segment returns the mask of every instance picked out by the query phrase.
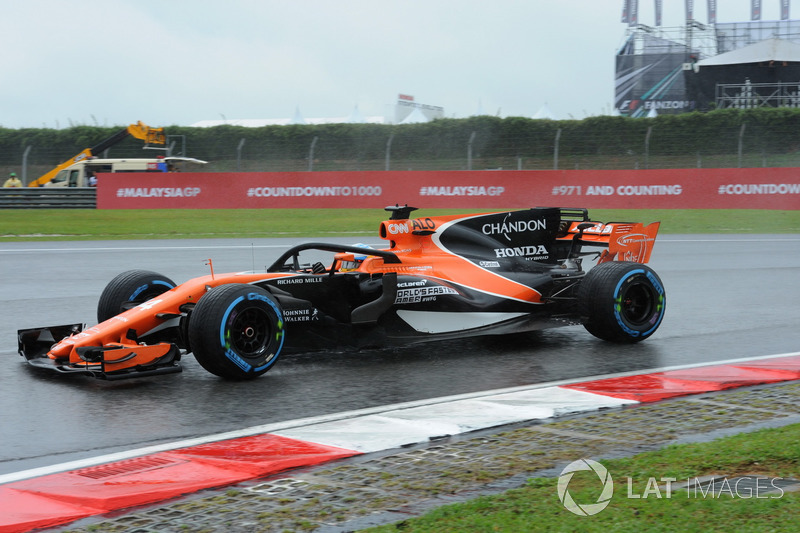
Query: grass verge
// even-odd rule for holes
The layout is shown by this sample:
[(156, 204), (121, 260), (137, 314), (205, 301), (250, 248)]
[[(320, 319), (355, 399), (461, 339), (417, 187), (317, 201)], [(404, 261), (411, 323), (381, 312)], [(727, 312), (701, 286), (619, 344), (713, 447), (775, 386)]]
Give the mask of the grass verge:
[[(164, 210), (46, 210), (0, 210), (0, 241), (9, 242), (39, 240), (114, 240), (137, 239), (210, 238), (312, 237), (376, 235), (379, 222), (389, 217), (387, 213), (373, 209), (280, 209), (198, 210), (186, 209)], [(731, 234), (748, 233), (760, 234), (800, 233), (800, 211), (736, 210), (590, 210), (591, 219), (603, 221), (661, 221), (661, 233), (685, 234), (698, 233)], [(489, 211), (477, 209), (422, 209), (414, 213), (415, 217)]]
[[(675, 479), (674, 485), (708, 475), (724, 475), (729, 479), (762, 475), (771, 478), (800, 478), (800, 424), (733, 436), (705, 443), (669, 446), (663, 449), (622, 459), (601, 461), (613, 478), (614, 492), (608, 506), (593, 516), (579, 516), (567, 510), (559, 500), (557, 486), (558, 478), (531, 478), (525, 487), (499, 494), (439, 508), (422, 517), (367, 530), (372, 533), (402, 532), (407, 533), (563, 531), (609, 532), (736, 531), (797, 531), (798, 523), (797, 515), (800, 493), (779, 491), (769, 495), (770, 481), (762, 481), (758, 488), (748, 488), (742, 481), (737, 488), (733, 480), (715, 496), (708, 489), (672, 490), (668, 495), (664, 478)], [(603, 487), (594, 471), (577, 471), (568, 485), (569, 494), (577, 504), (592, 504), (598, 501)]]

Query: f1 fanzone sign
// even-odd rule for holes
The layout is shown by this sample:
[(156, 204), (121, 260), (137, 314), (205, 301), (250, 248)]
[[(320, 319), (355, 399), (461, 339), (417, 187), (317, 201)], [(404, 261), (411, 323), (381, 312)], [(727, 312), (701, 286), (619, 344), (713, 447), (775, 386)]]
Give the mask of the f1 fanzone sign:
[(214, 208), (373, 208), (397, 204), (406, 204), (429, 208), (521, 208), (537, 206), (557, 206), (618, 209), (622, 208), (659, 209), (730, 208), (800, 210), (800, 168), (761, 168), (754, 169), (585, 170), (561, 171), (399, 171), (252, 173), (131, 173), (99, 174), (97, 190), (97, 207), (101, 209)]

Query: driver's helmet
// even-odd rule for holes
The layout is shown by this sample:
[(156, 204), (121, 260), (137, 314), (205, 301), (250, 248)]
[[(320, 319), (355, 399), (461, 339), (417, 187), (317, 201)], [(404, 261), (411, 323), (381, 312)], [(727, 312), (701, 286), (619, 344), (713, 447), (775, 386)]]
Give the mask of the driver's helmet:
[[(361, 264), (368, 256), (368, 254), (353, 254), (353, 260), (351, 261), (347, 260), (342, 262), (341, 269), (343, 271), (357, 270)], [(372, 249), (370, 246), (362, 243), (357, 243), (352, 246), (368, 249)]]

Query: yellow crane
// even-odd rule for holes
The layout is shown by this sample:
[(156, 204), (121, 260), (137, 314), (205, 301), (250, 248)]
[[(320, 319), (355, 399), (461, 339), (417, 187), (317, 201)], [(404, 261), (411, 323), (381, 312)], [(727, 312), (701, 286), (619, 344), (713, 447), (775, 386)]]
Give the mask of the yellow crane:
[(139, 121), (135, 124), (132, 124), (94, 146), (86, 149), (55, 167), (37, 179), (28, 184), (29, 187), (38, 187), (43, 186), (54, 178), (58, 172), (78, 162), (96, 155), (100, 153), (130, 136), (145, 141), (145, 144), (166, 145), (166, 136), (163, 128), (152, 128)]

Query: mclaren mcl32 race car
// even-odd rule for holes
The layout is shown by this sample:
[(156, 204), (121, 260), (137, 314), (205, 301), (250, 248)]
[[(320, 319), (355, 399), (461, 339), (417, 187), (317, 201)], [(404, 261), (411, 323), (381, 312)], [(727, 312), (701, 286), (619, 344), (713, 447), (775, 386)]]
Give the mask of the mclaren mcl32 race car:
[[(447, 338), (505, 334), (581, 324), (595, 337), (615, 343), (636, 343), (654, 334), (665, 314), (665, 288), (658, 275), (647, 265), (660, 224), (591, 222), (586, 209), (542, 207), (506, 212), (412, 218), (413, 206), (386, 207), (392, 215), (379, 226), (379, 236), (389, 243), (385, 249), (323, 243), (300, 244), (289, 249), (263, 272), (212, 273), (178, 284), (158, 273), (142, 270), (126, 271), (111, 280), (98, 299), (97, 325), (84, 329), (82, 323), (18, 330), (19, 353), (31, 364), (65, 373), (87, 374), (108, 380), (180, 372), (180, 357), (191, 352), (202, 367), (218, 376), (231, 379), (253, 379), (272, 368), (283, 351), (305, 351), (323, 348), (391, 346)], [(303, 262), (300, 257), (317, 256), (329, 261)], [(584, 258), (593, 261), (591, 268), (582, 269)]]

